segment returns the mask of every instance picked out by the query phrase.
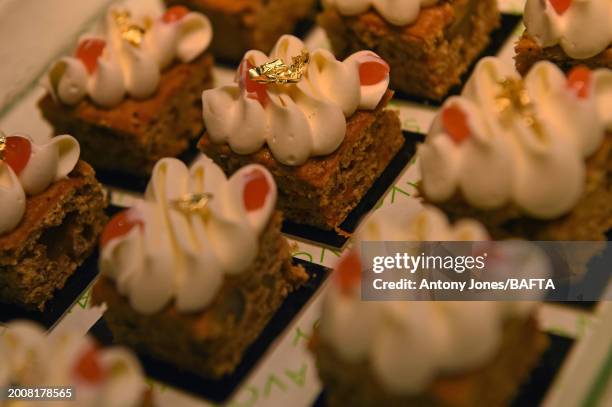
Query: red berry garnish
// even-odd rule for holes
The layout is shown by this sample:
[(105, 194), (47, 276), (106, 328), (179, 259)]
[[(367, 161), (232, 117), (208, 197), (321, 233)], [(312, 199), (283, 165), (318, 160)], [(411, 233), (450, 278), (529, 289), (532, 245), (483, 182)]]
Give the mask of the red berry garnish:
[(467, 116), (462, 109), (455, 105), (452, 105), (445, 108), (442, 112), (442, 124), (445, 130), (452, 139), (458, 144), (462, 143), (465, 140), (470, 137), (471, 133)]
[(244, 205), (247, 211), (251, 212), (260, 209), (265, 205), (266, 199), (270, 191), (270, 186), (264, 173), (260, 169), (255, 169), (246, 175), (247, 180), (244, 188), (243, 197)]
[(569, 88), (575, 91), (578, 97), (585, 99), (589, 97), (591, 84), (592, 80), (592, 72), (588, 67), (584, 66), (577, 66), (570, 71), (567, 78), (567, 83)]
[(96, 346), (92, 346), (82, 354), (74, 367), (74, 374), (80, 379), (91, 385), (99, 383), (105, 379), (105, 372), (100, 363), (98, 350)]
[(189, 11), (186, 7), (182, 6), (173, 6), (166, 10), (162, 17), (162, 21), (165, 23), (170, 23), (178, 21), (182, 19), (185, 15), (189, 13)]
[(357, 251), (352, 250), (342, 257), (335, 270), (336, 280), (342, 293), (347, 295), (351, 293), (353, 289), (361, 277), (361, 262), (360, 257)]
[(81, 41), (76, 51), (76, 57), (82, 61), (86, 68), (89, 74), (93, 74), (96, 71), (98, 59), (102, 54), (105, 48), (106, 44), (105, 40), (96, 38), (92, 38)]
[(244, 60), (241, 64), (239, 70), (239, 77), (238, 79), (241, 89), (245, 90), (249, 98), (259, 101), (261, 105), (265, 107), (267, 103), (268, 99), (267, 86), (266, 84), (259, 83), (251, 79), (248, 71), (254, 67), (248, 60)]
[(114, 239), (124, 236), (130, 232), (133, 228), (137, 226), (143, 229), (145, 224), (133, 214), (133, 209), (129, 209), (119, 213), (112, 218), (107, 225), (102, 233), (100, 243), (101, 247), (105, 247), (108, 243)]
[(4, 160), (18, 176), (28, 163), (31, 155), (32, 146), (30, 141), (23, 137), (7, 137), (5, 148), (3, 152)]
[(359, 68), (360, 82), (362, 86), (368, 86), (375, 85), (381, 82), (386, 79), (390, 72), (390, 68), (388, 64), (383, 60), (379, 58), (379, 61), (368, 61), (360, 64)]
[(562, 15), (566, 12), (571, 5), (572, 4), (572, 0), (549, 0), (551, 4), (557, 13), (557, 14)]

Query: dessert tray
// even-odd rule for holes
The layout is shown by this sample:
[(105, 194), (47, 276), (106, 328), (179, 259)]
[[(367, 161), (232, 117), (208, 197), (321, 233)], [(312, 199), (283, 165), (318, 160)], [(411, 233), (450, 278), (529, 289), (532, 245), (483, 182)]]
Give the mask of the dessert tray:
[[(420, 177), (414, 158), (417, 144), (421, 142), (441, 102), (397, 94), (389, 108), (399, 110), (406, 143), (387, 169), (337, 231), (327, 231), (286, 221), (282, 230), (291, 242), (294, 263), (302, 265), (311, 278), (307, 285), (290, 294), (258, 339), (249, 349), (235, 373), (218, 381), (201, 379), (144, 356), (139, 355), (158, 406), (207, 406), (222, 403), (233, 407), (270, 406), (325, 406), (325, 391), (318, 379), (314, 360), (306, 347), (317, 324), (330, 269), (352, 244), (350, 234), (375, 210), (384, 206), (402, 206), (407, 211), (416, 212), (420, 206), (417, 196)], [(604, 301), (588, 303), (546, 303), (537, 317), (550, 340), (550, 346), (517, 394), (512, 405), (544, 405), (551, 406), (574, 405), (610, 405), (612, 401), (612, 355), (609, 350), (612, 321), (612, 303)], [(97, 275), (98, 253), (90, 257), (43, 313), (35, 311), (25, 312), (6, 306), (0, 307), (0, 336), (4, 329), (2, 324), (15, 319), (27, 319), (42, 323), (50, 331), (60, 332), (70, 330), (93, 334), (104, 346), (112, 343), (112, 335), (101, 318), (105, 308), (92, 306), (90, 288)], [(34, 134), (50, 134), (50, 129), (37, 112), (36, 102), (45, 92), (33, 81), (33, 85), (24, 91), (18, 102), (0, 111), (0, 127), (6, 132), (18, 131)], [(523, 0), (498, 0), (503, 13), (502, 23), (492, 37), (492, 44), (481, 56), (498, 56), (509, 65), (513, 64), (514, 44), (523, 31), (522, 18)], [(112, 213), (141, 201), (147, 180), (116, 174), (102, 174), (99, 178), (109, 194)], [(307, 46), (330, 48), (323, 29), (311, 23), (300, 26), (298, 34)], [(237, 66), (225, 61), (214, 68), (215, 85), (232, 83)], [(61, 48), (66, 48), (75, 38), (66, 38), (53, 51), (49, 50), (44, 58), (49, 62)], [(83, 12), (82, 25), (85, 30), (97, 15), (90, 10)], [(197, 152), (195, 145), (181, 158), (189, 163)], [(97, 13), (102, 13), (107, 1), (98, 1), (96, 5)], [(462, 85), (452, 89), (447, 97), (460, 93)], [(612, 292), (611, 287), (602, 287), (602, 292)], [(473, 68), (464, 77), (464, 82), (469, 76)], [(135, 3), (150, 0), (131, 0)]]

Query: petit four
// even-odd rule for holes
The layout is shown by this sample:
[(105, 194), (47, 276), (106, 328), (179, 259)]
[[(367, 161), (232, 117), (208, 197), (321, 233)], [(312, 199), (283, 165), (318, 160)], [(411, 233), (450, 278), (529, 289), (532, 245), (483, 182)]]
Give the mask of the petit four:
[(207, 131), (200, 141), (199, 148), (230, 174), (247, 164), (256, 163), (264, 166), (273, 174), (279, 187), (279, 207), (289, 220), (329, 230), (336, 228), (357, 205), (404, 144), (398, 112), (385, 109), (393, 93), (388, 90), (389, 65), (371, 51), (361, 51), (340, 62), (329, 51), (318, 49), (309, 53), (298, 37), (282, 36), (269, 57), (260, 51), (249, 51), (240, 65), (234, 84), (203, 92), (204, 118)]
[(0, 207), (2, 211), (0, 218), (0, 302), (16, 304), (22, 307), (44, 309), (46, 302), (51, 299), (56, 291), (64, 287), (66, 281), (93, 251), (96, 246), (98, 237), (107, 220), (104, 210), (107, 204), (101, 185), (96, 181), (93, 169), (83, 161), (79, 161), (79, 144), (72, 136), (64, 135), (55, 137), (45, 144), (34, 143), (28, 136), (17, 134), (9, 136), (0, 133)]
[(204, 377), (219, 377), (231, 373), (239, 363), (245, 350), (259, 335), (289, 293), (303, 284), (308, 278), (303, 268), (292, 265), (290, 246), (280, 232), (281, 214), (275, 210), (277, 191), (272, 175), (262, 166), (252, 165), (245, 167), (228, 179), (211, 160), (203, 156), (189, 168), (176, 159), (162, 159), (155, 167), (144, 200), (111, 220), (102, 235), (100, 265), (102, 276), (94, 287), (92, 297), (95, 304), (106, 303), (108, 308), (104, 317), (117, 342), (127, 344), (142, 352)]
[(137, 13), (119, 6), (113, 6), (108, 11), (101, 34), (83, 36), (73, 56), (66, 56), (55, 62), (49, 71), (46, 80), (49, 93), (38, 102), (43, 115), (58, 134), (67, 133), (74, 134), (81, 144), (83, 156), (97, 170), (120, 172), (138, 176), (148, 176), (157, 160), (167, 156), (176, 157), (185, 152), (202, 131), (200, 93), (211, 85), (213, 58), (207, 51), (212, 37), (212, 30), (209, 20), (203, 15), (179, 6), (170, 8), (161, 14), (153, 11)]
[(409, 95), (439, 100), (446, 96), (452, 87), (459, 84), (461, 77), (489, 43), (492, 31), (500, 25), (500, 15), (496, 0), (409, 0), (399, 1), (377, 0), (326, 0), (324, 11), (318, 18), (319, 23), (326, 31), (336, 55), (343, 58), (359, 50), (369, 49), (380, 55), (391, 67), (391, 88)]

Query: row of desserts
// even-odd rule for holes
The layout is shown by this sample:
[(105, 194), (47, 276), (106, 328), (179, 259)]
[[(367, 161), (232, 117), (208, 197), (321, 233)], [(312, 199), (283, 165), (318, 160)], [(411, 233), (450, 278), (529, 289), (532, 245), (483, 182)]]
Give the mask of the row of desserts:
[[(178, 174), (183, 173), (187, 170), (177, 162), (167, 161), (158, 163), (160, 175), (154, 178), (149, 189), (152, 193), (148, 194), (156, 205), (152, 216), (142, 215), (147, 213), (147, 209), (137, 210), (135, 219), (131, 216), (124, 215), (125, 219), (117, 218), (111, 225), (105, 235), (110, 236), (102, 240), (108, 243), (123, 240), (128, 241), (127, 236), (136, 236), (131, 238), (133, 242), (124, 245), (133, 249), (127, 250), (123, 253), (119, 250), (115, 262), (116, 266), (113, 272), (109, 272), (111, 277), (124, 282), (122, 289), (120, 284), (119, 291), (128, 296), (134, 310), (141, 305), (133, 305), (138, 303), (139, 299), (146, 301), (161, 302), (162, 305), (153, 306), (154, 310), (164, 306), (164, 297), (168, 302), (168, 298), (174, 298), (178, 307), (178, 298), (181, 282), (187, 276), (192, 276), (195, 282), (198, 269), (188, 267), (198, 264), (197, 253), (193, 254), (193, 242), (190, 243), (188, 238), (177, 250), (175, 246), (169, 250), (163, 250), (164, 246), (163, 242), (159, 244), (159, 239), (148, 240), (146, 230), (151, 230), (162, 231), (161, 236), (169, 237), (174, 242), (182, 236), (190, 235), (189, 230), (193, 228), (195, 230), (206, 230), (206, 227), (198, 226), (198, 221), (192, 219), (193, 225), (182, 226), (184, 220), (181, 216), (193, 219), (204, 218), (204, 225), (208, 225), (208, 221), (211, 217), (210, 213), (214, 213), (212, 203), (216, 200), (211, 198), (214, 194), (201, 186), (197, 187), (197, 181), (191, 181), (184, 183), (180, 183), (174, 192), (174, 186), (164, 181), (165, 175), (174, 171)], [(588, 73), (576, 71), (580, 73), (575, 74), (579, 80), (569, 80), (569, 86), (565, 88), (568, 93), (560, 95), (570, 97), (574, 91), (578, 96), (583, 94), (587, 95), (581, 98), (594, 101), (591, 106), (603, 106), (606, 100), (605, 86), (609, 81), (605, 72), (596, 74), (597, 80), (591, 80)], [(466, 118), (473, 119), (459, 107), (452, 106), (449, 101), (448, 110), (443, 110), (441, 114), (442, 128), (448, 138), (459, 143), (470, 139), (473, 130), (470, 126), (471, 122)], [(132, 281), (142, 282), (149, 270), (145, 267), (143, 269), (141, 261), (145, 261), (145, 264), (152, 264), (161, 260), (162, 265), (164, 261), (177, 262), (181, 264), (186, 264), (184, 270), (181, 266), (181, 273), (171, 273), (170, 277), (163, 269), (158, 270), (151, 275), (162, 278), (156, 283), (139, 285)], [(493, 81), (493, 86), (487, 82), (487, 76), (483, 74), (484, 79), (480, 82), (485, 82), (482, 89), (489, 90), (488, 95), (491, 96), (491, 90), (497, 86), (503, 89), (506, 85), (495, 76), (496, 70), (486, 64), (496, 65), (490, 61), (486, 61), (481, 64), (483, 68), (477, 70), (474, 78), (479, 78), (482, 72), (490, 71), (493, 72), (493, 78), (498, 80), (497, 82)], [(212, 257), (218, 256), (223, 259), (223, 252), (227, 253), (227, 247), (223, 248), (223, 243), (227, 243), (222, 233), (218, 234), (219, 228), (213, 220), (210, 227), (213, 232), (214, 236), (220, 236), (221, 246), (221, 250), (212, 250), (213, 254), (207, 256)], [(512, 95), (505, 97), (505, 96), (500, 99), (508, 99), (510, 104), (506, 109), (511, 109), (519, 110), (520, 114), (525, 106), (519, 105), (524, 102), (525, 90), (519, 87), (515, 91), (518, 89), (519, 101), (518, 107), (513, 105)], [(132, 261), (131, 253), (135, 251), (142, 252), (144, 259), (139, 256), (135, 256), (136, 260)], [(151, 345), (151, 349), (167, 347), (168, 342), (164, 343)], [(168, 288), (161, 285), (169, 283), (178, 290), (168, 293)], [(547, 90), (559, 90), (559, 88), (547, 86), (543, 86), (543, 93), (545, 96)], [(264, 176), (254, 177), (264, 180), (266, 172), (262, 167), (258, 169)], [(598, 113), (600, 109), (595, 108), (596, 115), (594, 117), (601, 122)], [(543, 69), (550, 69), (554, 76), (558, 71), (551, 67)], [(211, 241), (210, 247), (216, 249), (220, 247)], [(178, 228), (185, 232), (175, 234), (172, 232)], [(204, 305), (195, 305), (196, 308), (206, 306), (210, 303), (204, 301)], [(202, 170), (195, 173), (204, 174), (211, 171)], [(241, 186), (246, 191), (249, 184), (242, 180), (246, 184)], [(174, 175), (171, 179), (181, 179), (180, 175)], [(198, 234), (196, 232), (195, 236), (206, 236), (206, 232)], [(596, 141), (592, 143), (596, 146), (591, 148), (594, 150), (599, 146)], [(249, 208), (246, 197), (244, 201), (245, 208)], [(189, 191), (193, 184), (197, 192)], [(264, 206), (254, 205), (256, 211)], [(265, 202), (267, 194), (263, 192), (263, 201)], [(189, 293), (183, 296), (189, 302)], [(156, 236), (160, 236), (159, 232), (150, 232)], [(142, 313), (154, 312), (140, 309)], [(522, 114), (514, 115), (522, 120)], [(16, 172), (20, 172), (15, 169), (16, 165), (10, 167)], [(262, 189), (265, 190), (267, 187), (259, 187), (254, 190)], [(189, 291), (189, 287), (184, 287), (183, 291)], [(194, 175), (201, 178), (203, 183), (203, 175)], [(6, 145), (18, 144), (12, 141)], [(146, 290), (153, 290), (154, 296)], [(126, 335), (135, 334), (132, 332), (125, 332)], [(474, 79), (474, 83), (478, 83), (480, 79)], [(8, 151), (14, 151), (15, 147), (11, 147)], [(598, 86), (595, 85), (603, 82), (604, 85)], [(147, 254), (151, 255), (151, 259), (147, 259)], [(118, 326), (121, 326), (121, 320), (118, 320)], [(172, 202), (171, 209), (167, 202)], [(154, 226), (162, 222), (161, 226), (156, 227)], [(135, 287), (133, 294), (129, 291)], [(211, 203), (210, 210), (208, 203), (209, 199)], [(207, 333), (210, 327), (203, 330)], [(12, 140), (19, 137), (6, 138)], [(173, 170), (169, 169), (173, 166), (177, 167)], [(166, 219), (171, 219), (176, 218), (173, 222)], [(147, 249), (147, 241), (151, 246)], [(158, 253), (155, 249), (163, 249)], [(216, 366), (222, 362), (216, 361)], [(205, 366), (198, 363), (198, 367)], [(168, 228), (165, 234), (164, 227)], [(515, 83), (512, 85), (520, 85), (520, 83)], [(240, 234), (241, 236), (244, 232), (244, 228)], [(188, 185), (187, 190), (185, 190), (185, 185)], [(198, 242), (198, 237), (193, 240)], [(492, 93), (497, 99), (496, 93)], [(270, 177), (267, 184), (270, 185)], [(177, 218), (177, 210), (180, 214)], [(125, 273), (120, 270), (128, 270)], [(157, 295), (161, 289), (161, 295)], [(429, 140), (435, 139), (431, 136)], [(445, 120), (444, 117), (451, 117)], [(167, 252), (174, 250), (174, 253)], [(187, 252), (186, 256), (182, 251)], [(500, 111), (500, 115), (505, 111)], [(34, 157), (31, 153), (29, 157)], [(425, 169), (423, 173), (428, 173)], [(219, 215), (222, 219), (224, 215)], [(122, 233), (117, 234), (117, 230)], [(170, 283), (175, 280), (175, 284)], [(285, 40), (289, 43), (290, 39)], [(164, 354), (163, 349), (160, 353)], [(187, 279), (188, 282), (193, 280)], [(185, 204), (186, 208), (182, 208)], [(230, 232), (227, 236), (231, 236)], [(155, 250), (151, 250), (152, 246)], [(185, 196), (185, 191), (188, 191)]]

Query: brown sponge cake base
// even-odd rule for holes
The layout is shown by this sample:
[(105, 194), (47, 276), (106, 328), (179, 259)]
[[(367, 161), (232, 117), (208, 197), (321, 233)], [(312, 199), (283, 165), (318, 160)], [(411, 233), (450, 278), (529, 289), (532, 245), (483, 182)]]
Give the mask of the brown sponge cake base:
[(353, 406), (357, 407), (382, 406), (452, 406), (457, 407), (480, 406), (501, 406), (509, 404), (521, 384), (536, 365), (541, 355), (548, 345), (548, 338), (537, 329), (536, 322), (532, 319), (525, 320), (509, 320), (504, 326), (501, 346), (497, 353), (487, 365), (477, 369), (439, 377), (422, 393), (409, 396), (396, 395), (385, 391), (375, 376), (370, 365), (366, 362), (355, 364), (344, 361), (331, 346), (327, 344), (317, 335), (311, 343), (311, 348), (316, 358), (319, 376), (326, 389), (327, 406)]
[(565, 54), (561, 46), (548, 47), (544, 48), (539, 45), (535, 39), (525, 32), (515, 47), (516, 54), (515, 56), (516, 68), (522, 75), (526, 75), (533, 65), (540, 61), (546, 60), (555, 64), (565, 71), (569, 71), (572, 68), (579, 65), (585, 65), (592, 69), (603, 68), (612, 69), (612, 45), (597, 55), (588, 59), (578, 60), (572, 58)]
[(213, 159), (227, 174), (231, 174), (247, 164), (256, 163), (263, 165), (272, 173), (278, 186), (279, 194), (278, 205), (288, 219), (297, 223), (309, 225), (328, 230), (336, 228), (356, 206), (402, 147), (405, 140), (402, 134), (398, 113), (384, 109), (392, 96), (392, 92), (388, 92), (374, 111), (358, 111), (348, 120), (345, 140), (335, 152), (327, 156), (310, 158), (305, 164), (295, 167), (280, 164), (274, 158), (270, 150), (266, 147), (251, 155), (241, 155), (234, 153), (227, 144), (214, 144), (206, 133), (200, 141), (199, 147), (205, 154)]
[(277, 211), (260, 239), (260, 252), (252, 267), (237, 275), (227, 276), (213, 303), (201, 312), (187, 314), (181, 313), (172, 305), (154, 315), (141, 315), (130, 306), (128, 299), (120, 295), (113, 281), (103, 276), (94, 286), (92, 296), (94, 304), (107, 303), (108, 309), (104, 316), (116, 342), (128, 345), (139, 351), (204, 377), (220, 377), (232, 372), (239, 363), (246, 348), (257, 338), (288, 294), (303, 284), (309, 278), (303, 268), (293, 265), (288, 242), (280, 233), (281, 215)]
[(164, 0), (168, 6), (182, 5), (207, 15), (213, 26), (214, 35), (211, 47), (212, 51), (217, 58), (230, 61), (239, 61), (248, 50), (259, 50), (267, 54), (283, 34), (292, 34), (298, 22), (314, 14), (314, 7), (317, 0)]
[(337, 57), (345, 58), (355, 52), (362, 50), (372, 50), (388, 62), (391, 68), (391, 88), (406, 94), (437, 100), (442, 99), (454, 85), (459, 85), (461, 77), (479, 54), (485, 49), (490, 40), (489, 35), (501, 22), (496, 0), (452, 0), (443, 2), (435, 6), (424, 8), (415, 22), (405, 27), (397, 27), (387, 23), (375, 10), (353, 17), (342, 16), (333, 8), (326, 9), (318, 18), (318, 22), (326, 31)]
[(203, 130), (201, 92), (212, 85), (212, 73), (213, 59), (210, 54), (205, 53), (190, 64), (177, 64), (163, 72), (157, 92), (153, 97), (145, 100), (138, 100), (127, 98), (114, 108), (108, 109), (98, 107), (88, 97), (75, 106), (68, 106), (57, 102), (48, 94), (40, 100), (39, 107), (44, 117), (54, 128), (54, 134), (72, 134), (80, 142), (82, 158), (91, 164), (97, 171), (116, 171), (138, 176), (146, 176), (150, 174), (155, 163), (161, 158), (178, 156), (187, 150), (191, 142), (201, 135)]
[(41, 194), (28, 198), (25, 215), (18, 227), (9, 233), (0, 236), (0, 302), (15, 304), (27, 308), (44, 310), (45, 303), (52, 298), (55, 291), (61, 289), (67, 280), (92, 252), (97, 243), (97, 239), (107, 220), (104, 210), (107, 203), (100, 184), (95, 180), (95, 173), (89, 165), (81, 161), (67, 178), (56, 182)]

